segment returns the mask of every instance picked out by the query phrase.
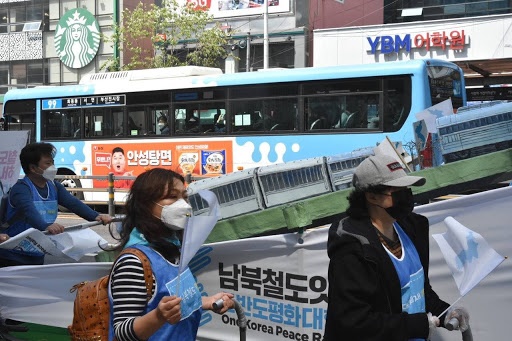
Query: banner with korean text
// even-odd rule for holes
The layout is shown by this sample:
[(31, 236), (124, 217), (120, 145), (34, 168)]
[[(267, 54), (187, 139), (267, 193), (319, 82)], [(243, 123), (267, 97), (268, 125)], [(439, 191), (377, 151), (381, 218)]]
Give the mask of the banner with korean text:
[[(248, 321), (247, 340), (322, 340), (327, 306), (327, 276), (328, 260), (326, 252), (327, 228), (306, 231), (303, 236), (303, 244), (299, 243), (297, 234), (289, 234), (218, 243), (202, 249), (189, 265), (196, 275), (201, 287), (210, 295), (220, 291), (232, 292), (244, 309)], [(199, 332), (199, 340), (238, 340), (239, 329), (236, 323), (237, 316), (233, 310), (221, 316), (208, 312), (203, 315), (202, 326)]]
[(27, 143), (29, 136), (29, 131), (0, 131), (0, 180), (5, 191), (6, 191), (16, 183), (20, 175), (21, 165), (19, 157), (20, 152)]
[[(199, 290), (206, 296), (222, 291), (232, 292), (241, 304), (248, 320), (246, 338), (250, 341), (298, 340), (305, 341), (322, 340), (327, 306), (327, 274), (329, 262), (326, 251), (328, 227), (307, 230), (302, 236), (304, 243), (299, 244), (299, 236), (293, 233), (208, 244), (201, 248), (189, 264), (197, 279)], [(71, 322), (74, 296), (68, 293), (71, 286), (82, 281), (100, 277), (108, 272), (111, 263), (88, 263), (88, 272), (78, 271), (83, 264), (76, 263), (31, 267), (0, 268), (0, 317), (66, 328)], [(417, 207), (415, 211), (429, 218), (431, 234), (446, 232), (445, 217), (450, 216), (484, 237), (491, 247), (502, 255), (509, 256), (512, 239), (512, 186)], [(459, 302), (470, 311), (473, 336), (475, 340), (506, 340), (510, 338), (509, 323), (509, 312), (512, 305), (512, 262), (503, 262)], [(204, 311), (197, 339), (201, 341), (236, 341), (240, 339), (239, 329), (236, 323), (237, 316), (233, 310), (221, 316), (210, 311)], [(442, 299), (450, 304), (459, 297), (459, 291), (439, 247), (431, 237), (429, 278), (432, 286)], [(457, 341), (461, 339), (461, 332), (450, 332), (443, 328), (437, 328), (432, 341)], [(43, 311), (58, 311), (60, 314), (44, 314)], [(29, 292), (31, 300), (25, 298)]]

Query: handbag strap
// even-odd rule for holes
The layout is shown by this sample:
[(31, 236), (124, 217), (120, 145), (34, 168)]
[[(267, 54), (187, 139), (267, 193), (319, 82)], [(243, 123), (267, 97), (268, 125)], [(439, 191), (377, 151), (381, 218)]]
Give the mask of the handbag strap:
[(127, 248), (122, 250), (118, 256), (119, 257), (125, 254), (131, 254), (136, 256), (141, 262), (143, 266), (144, 276), (146, 286), (147, 296), (147, 300), (148, 302), (152, 295), (152, 291), (154, 283), (150, 260), (148, 258), (145, 253), (138, 249), (134, 248)]

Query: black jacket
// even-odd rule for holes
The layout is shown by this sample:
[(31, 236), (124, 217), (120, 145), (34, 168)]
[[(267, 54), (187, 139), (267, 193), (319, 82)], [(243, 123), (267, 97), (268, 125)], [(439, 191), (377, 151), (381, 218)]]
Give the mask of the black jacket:
[[(400, 341), (412, 338), (427, 338), (429, 332), (427, 315), (423, 313), (413, 314), (402, 312), (401, 289), (399, 279), (391, 259), (380, 242), (377, 234), (369, 218), (359, 220), (348, 217), (332, 225), (329, 232), (328, 253), (330, 260), (328, 277), (329, 281), (329, 297), (324, 341), (354, 340), (363, 341)], [(430, 286), (428, 275), (429, 253), (429, 224), (426, 217), (412, 213), (406, 219), (397, 222), (414, 243), (424, 270), (425, 278), (424, 288), (425, 292), (426, 310), (436, 316), (450, 306), (440, 299)]]

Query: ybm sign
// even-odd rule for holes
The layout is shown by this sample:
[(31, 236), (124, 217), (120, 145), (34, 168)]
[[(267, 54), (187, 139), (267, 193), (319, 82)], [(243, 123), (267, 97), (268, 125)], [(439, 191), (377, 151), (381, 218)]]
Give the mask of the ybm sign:
[(424, 48), (428, 51), (432, 48), (440, 48), (444, 51), (447, 47), (453, 50), (462, 50), (466, 44), (466, 37), (463, 30), (459, 31), (455, 30), (448, 33), (444, 32), (446, 31), (421, 34), (416, 34), (412, 40), (411, 34), (388, 36), (378, 36), (373, 39), (370, 37), (366, 37), (370, 46), (370, 50), (371, 54), (375, 54), (378, 52), (385, 54), (393, 53), (397, 53), (402, 50), (410, 52), (412, 47), (417, 48)]
[(86, 10), (81, 8), (76, 8), (65, 13), (57, 25), (55, 32), (54, 44), (57, 54), (62, 62), (67, 66), (75, 69), (82, 68), (90, 63), (93, 59), (98, 51), (100, 39), (99, 25), (94, 16)]

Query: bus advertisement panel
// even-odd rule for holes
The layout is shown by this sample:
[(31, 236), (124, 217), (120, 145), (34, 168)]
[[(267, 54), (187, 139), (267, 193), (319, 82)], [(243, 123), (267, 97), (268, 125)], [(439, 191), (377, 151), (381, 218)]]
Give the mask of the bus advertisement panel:
[[(230, 141), (200, 140), (195, 139), (190, 141), (168, 142), (156, 141), (152, 143), (115, 142), (105, 143), (92, 143), (90, 153), (92, 157), (90, 175), (107, 175), (111, 172), (116, 176), (136, 176), (148, 169), (157, 167), (171, 169), (185, 176), (189, 174), (194, 177), (212, 177), (232, 172), (232, 146)], [(114, 188), (130, 188), (131, 180), (115, 180)], [(93, 187), (107, 187), (107, 180), (94, 180)], [(88, 168), (85, 163), (82, 168)]]

